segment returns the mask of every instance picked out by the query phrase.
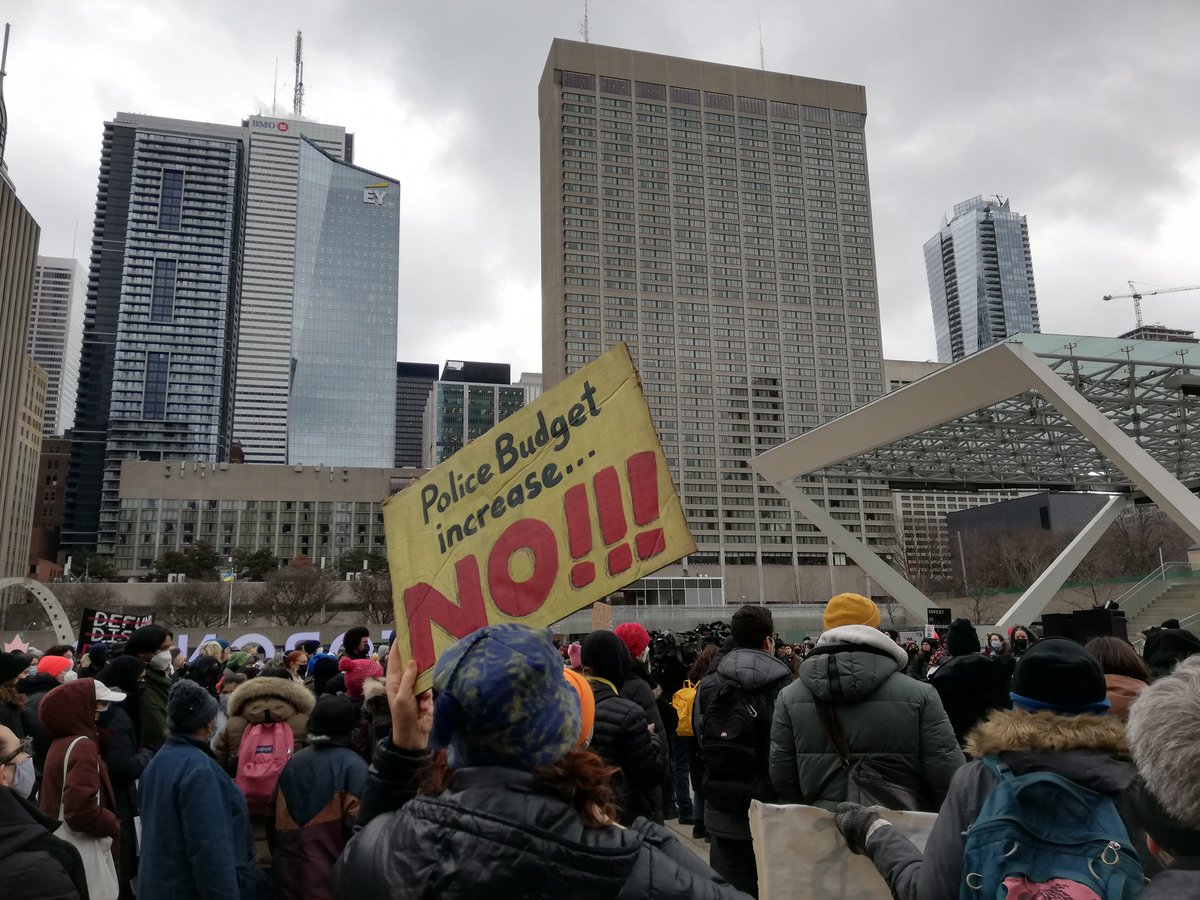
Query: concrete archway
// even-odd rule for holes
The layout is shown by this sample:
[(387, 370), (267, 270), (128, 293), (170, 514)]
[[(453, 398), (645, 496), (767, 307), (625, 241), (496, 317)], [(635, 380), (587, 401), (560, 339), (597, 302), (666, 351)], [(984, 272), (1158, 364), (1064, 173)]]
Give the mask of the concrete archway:
[(0, 591), (10, 587), (21, 587), (29, 591), (38, 601), (47, 615), (51, 626), (59, 643), (75, 645), (76, 641), (74, 630), (57, 598), (43, 583), (22, 577), (0, 578)]

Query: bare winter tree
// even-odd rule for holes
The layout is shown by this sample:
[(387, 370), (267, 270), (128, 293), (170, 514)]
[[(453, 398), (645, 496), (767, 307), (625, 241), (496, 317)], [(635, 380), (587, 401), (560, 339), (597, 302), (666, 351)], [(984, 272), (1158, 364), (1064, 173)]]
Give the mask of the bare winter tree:
[(395, 617), (392, 599), (392, 588), (390, 578), (386, 573), (359, 578), (349, 583), (351, 592), (355, 599), (357, 608), (361, 609), (368, 623), (385, 625), (393, 622)]
[(210, 627), (222, 624), (227, 620), (227, 587), (217, 582), (189, 582), (165, 585), (154, 593), (156, 618), (178, 627)]
[(928, 596), (949, 591), (953, 586), (952, 565), (943, 536), (934, 521), (917, 517), (896, 520), (892, 539), (881, 549), (890, 556), (891, 565), (912, 584)]
[(251, 614), (283, 627), (328, 623), (336, 613), (335, 603), (338, 593), (339, 583), (322, 576), (321, 572), (310, 565), (291, 565), (268, 575), (263, 585), (256, 593), (250, 605)]
[(85, 608), (99, 609), (109, 612), (133, 612), (146, 610), (126, 609), (115, 589), (109, 584), (101, 582), (79, 582), (47, 585), (58, 600), (73, 627), (78, 628)]

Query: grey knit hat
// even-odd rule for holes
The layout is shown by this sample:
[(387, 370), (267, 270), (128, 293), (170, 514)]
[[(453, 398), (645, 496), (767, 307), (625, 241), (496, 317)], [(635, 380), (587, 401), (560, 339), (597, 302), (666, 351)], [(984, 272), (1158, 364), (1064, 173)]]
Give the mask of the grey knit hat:
[(198, 683), (186, 680), (181, 680), (172, 685), (169, 691), (167, 703), (167, 726), (173, 734), (186, 735), (192, 734), (215, 719), (218, 711), (218, 702)]

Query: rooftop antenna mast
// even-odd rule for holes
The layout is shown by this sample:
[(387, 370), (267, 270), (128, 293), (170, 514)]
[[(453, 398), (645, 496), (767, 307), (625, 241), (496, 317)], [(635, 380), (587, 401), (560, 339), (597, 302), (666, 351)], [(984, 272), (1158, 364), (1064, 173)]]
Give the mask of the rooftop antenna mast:
[(5, 169), (4, 155), (7, 132), (7, 115), (3, 95), (3, 84), (6, 73), (6, 61), (11, 24), (6, 23), (4, 27), (3, 49), (0, 53), (0, 173)]
[(759, 42), (760, 60), (760, 69), (765, 70), (765, 54), (761, 18), (761, 12), (758, 12), (758, 19)]
[(278, 71), (278, 58), (275, 58), (275, 65), (273, 87), (273, 96), (271, 113), (272, 117), (277, 116)]
[(296, 117), (302, 116), (304, 91), (303, 77), (302, 42), (302, 32), (297, 29), (295, 43), (295, 78), (293, 112)]
[(580, 27), (581, 33), (585, 42), (590, 42), (589, 31), (588, 0), (584, 0), (584, 17)]

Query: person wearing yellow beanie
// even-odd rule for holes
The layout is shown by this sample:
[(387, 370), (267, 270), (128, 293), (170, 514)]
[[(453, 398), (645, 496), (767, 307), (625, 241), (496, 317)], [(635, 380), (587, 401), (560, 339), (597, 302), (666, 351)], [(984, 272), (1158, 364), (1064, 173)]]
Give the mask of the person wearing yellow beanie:
[(847, 625), (864, 625), (874, 628), (879, 628), (881, 616), (878, 606), (871, 600), (861, 595), (853, 593), (842, 593), (833, 597), (828, 603), (824, 611), (823, 622), (825, 631)]

